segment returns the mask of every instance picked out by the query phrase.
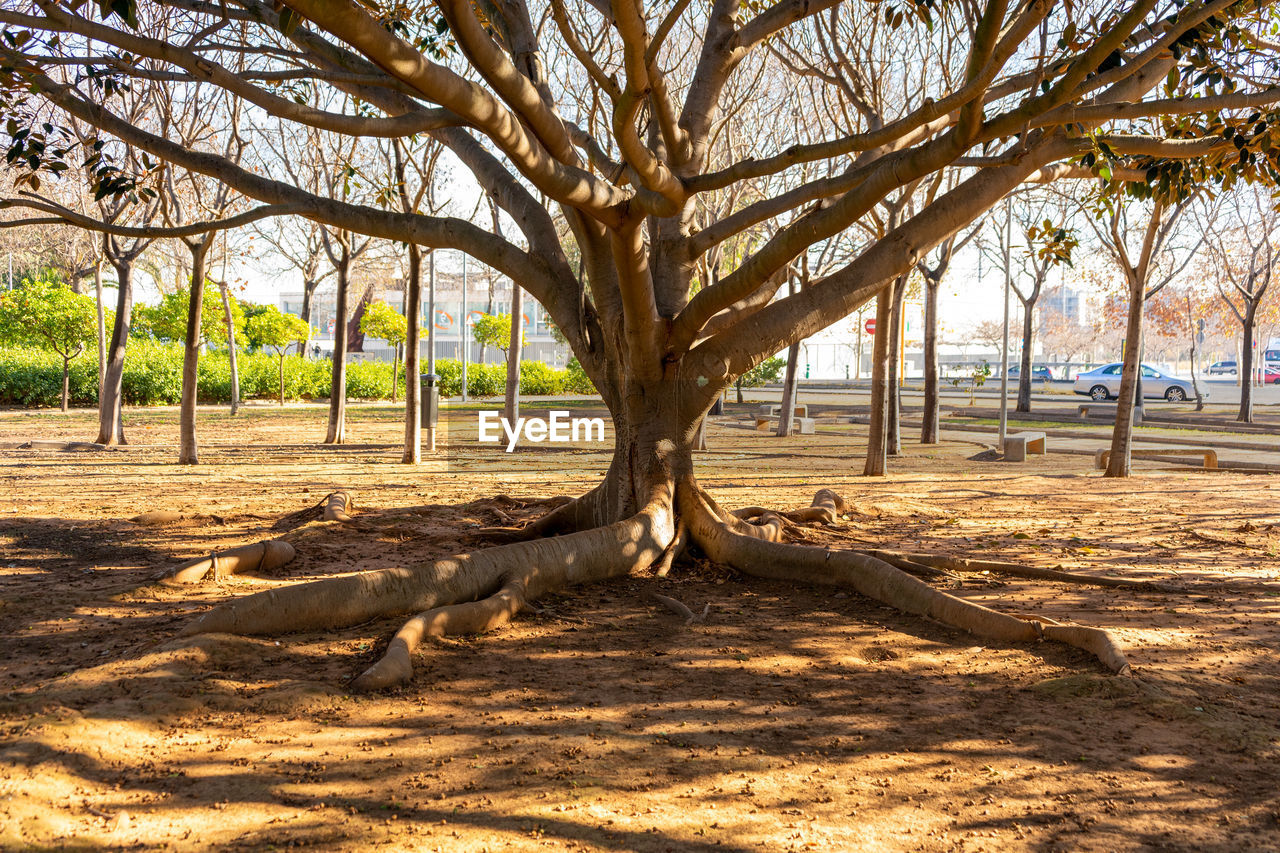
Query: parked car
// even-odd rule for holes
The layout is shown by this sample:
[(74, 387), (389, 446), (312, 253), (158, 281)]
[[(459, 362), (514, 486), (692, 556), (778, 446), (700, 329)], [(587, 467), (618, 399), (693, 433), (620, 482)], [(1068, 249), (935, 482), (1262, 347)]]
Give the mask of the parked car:
[(1236, 360), (1226, 360), (1213, 363), (1206, 371), (1206, 375), (1210, 376), (1219, 375), (1228, 375), (1235, 376), (1238, 372), (1238, 366)]
[[(1117, 397), (1119, 393), (1123, 363), (1112, 363), (1078, 375), (1073, 388), (1075, 393), (1090, 396), (1093, 400), (1101, 401)], [(1195, 395), (1190, 382), (1167, 375), (1144, 363), (1141, 368), (1143, 398), (1166, 399), (1171, 402), (1181, 402)], [(1202, 391), (1202, 398), (1209, 396)]]
[(1267, 366), (1264, 371), (1263, 380), (1264, 384), (1275, 384), (1280, 385), (1280, 367)]
[[(1031, 376), (1033, 380), (1047, 381), (1052, 381), (1053, 377), (1049, 368), (1043, 365), (1033, 365), (1030, 372)], [(1010, 378), (1018, 378), (1020, 375), (1020, 365), (1014, 365), (1009, 368), (1008, 374)]]

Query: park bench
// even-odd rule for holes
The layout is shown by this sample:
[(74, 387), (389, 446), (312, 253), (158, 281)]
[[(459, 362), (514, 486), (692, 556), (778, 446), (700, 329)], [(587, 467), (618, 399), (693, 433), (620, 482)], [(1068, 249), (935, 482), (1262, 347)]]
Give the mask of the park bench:
[[(806, 417), (793, 417), (793, 426), (796, 432), (800, 434), (816, 434), (815, 419)], [(766, 431), (779, 421), (781, 415), (767, 414), (756, 415), (756, 430), (761, 431)]]
[[(760, 416), (766, 417), (770, 416), (777, 417), (781, 415), (782, 406), (779, 404), (765, 404), (760, 407)], [(807, 404), (794, 404), (793, 417), (808, 417), (807, 408)]]
[[(1218, 469), (1218, 458), (1215, 450), (1207, 448), (1164, 448), (1160, 449), (1130, 449), (1130, 459), (1155, 459), (1172, 456), (1202, 456), (1204, 469)], [(1108, 466), (1111, 453), (1110, 449), (1098, 450), (1095, 456), (1095, 464), (1098, 469), (1104, 469)]]
[(1023, 431), (1005, 437), (1004, 446), (1004, 457), (1006, 461), (1019, 462), (1026, 461), (1027, 453), (1034, 453), (1043, 455), (1047, 453), (1047, 440), (1046, 433), (1037, 431)]
[[(1089, 420), (1092, 410), (1104, 410), (1110, 412), (1113, 419), (1117, 408), (1117, 403), (1094, 403), (1085, 403), (1078, 406), (1079, 417), (1083, 420)], [(1136, 424), (1142, 423), (1142, 408), (1137, 406), (1134, 410), (1133, 422)]]

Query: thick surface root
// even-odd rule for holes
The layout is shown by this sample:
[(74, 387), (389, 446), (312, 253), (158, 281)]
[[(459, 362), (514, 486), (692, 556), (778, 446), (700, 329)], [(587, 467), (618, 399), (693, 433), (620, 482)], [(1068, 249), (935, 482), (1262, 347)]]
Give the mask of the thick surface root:
[(225, 603), (205, 613), (186, 628), (184, 635), (217, 632), (237, 634), (270, 634), (344, 627), (388, 616), (425, 612), (490, 596), (517, 572), (528, 572), (527, 596), (530, 601), (550, 589), (622, 575), (637, 567), (647, 567), (657, 560), (674, 536), (674, 522), (669, 500), (654, 503), (638, 514), (614, 524), (564, 536), (506, 545), (408, 567), (385, 569), (268, 590)]
[(675, 537), (667, 548), (654, 568), (656, 577), (666, 577), (669, 573), (675, 560), (679, 558), (686, 550), (688, 539), (688, 527), (682, 518), (678, 524)]
[(339, 491), (331, 494), (325, 499), (322, 520), (327, 521), (348, 522), (352, 520), (349, 513), (354, 510), (354, 503), (349, 493), (345, 491)]
[(163, 578), (165, 583), (188, 584), (200, 582), (212, 571), (214, 579), (256, 570), (267, 571), (278, 568), (292, 561), (295, 555), (295, 548), (284, 540), (270, 540), (224, 551), (212, 553), (208, 556), (194, 559), (178, 566)]
[(1073, 584), (1148, 591), (1172, 591), (1175, 587), (1157, 582), (1115, 577), (1087, 575), (1006, 562), (976, 560), (943, 555), (872, 550), (862, 552), (900, 567), (905, 562), (927, 567), (943, 573), (961, 572), (968, 573), (989, 573), (1029, 579), (1048, 580)]
[(1028, 643), (1050, 638), (1089, 651), (1115, 673), (1129, 673), (1129, 666), (1117, 644), (1101, 629), (1074, 630), (1074, 626), (1047, 626), (1055, 629), (1050, 635), (1041, 621), (1019, 618), (959, 598), (936, 589), (884, 561), (863, 553), (781, 543), (778, 525), (753, 526), (735, 519), (725, 520), (712, 501), (695, 488), (685, 487), (680, 494), (681, 506), (688, 515), (692, 540), (712, 559), (729, 565), (748, 575), (788, 581), (800, 581), (851, 588), (861, 594), (905, 612), (926, 617), (986, 639), (1009, 643)]
[(412, 655), (423, 638), (482, 633), (504, 625), (527, 605), (525, 594), (533, 573), (529, 572), (507, 582), (494, 594), (478, 601), (436, 608), (414, 616), (395, 635), (383, 657), (354, 680), (350, 686), (354, 692), (368, 692), (384, 689), (407, 682), (412, 675)]
[(285, 515), (273, 524), (274, 530), (290, 530), (313, 520), (348, 522), (352, 520), (349, 514), (354, 508), (354, 501), (350, 493), (345, 490), (331, 493), (314, 505)]

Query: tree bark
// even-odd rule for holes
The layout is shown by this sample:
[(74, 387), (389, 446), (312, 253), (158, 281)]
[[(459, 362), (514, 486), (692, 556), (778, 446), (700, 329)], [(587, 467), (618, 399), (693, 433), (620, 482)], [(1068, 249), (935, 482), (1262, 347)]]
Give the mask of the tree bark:
[(122, 423), (122, 389), (126, 346), (130, 330), (133, 299), (133, 261), (131, 257), (118, 255), (109, 259), (117, 273), (118, 293), (116, 312), (99, 402), (99, 433), (95, 443), (105, 445), (126, 444)]
[(796, 402), (798, 361), (800, 345), (796, 342), (788, 348), (781, 403), (779, 423), (775, 434), (780, 437), (785, 437), (791, 435)]
[(1241, 397), (1236, 421), (1242, 423), (1253, 423), (1253, 383), (1254, 352), (1253, 341), (1256, 318), (1256, 302), (1251, 301), (1246, 304), (1242, 325), (1241, 354), (1239, 376), (1241, 380)]
[(886, 443), (886, 424), (888, 389), (888, 363), (890, 349), (888, 345), (889, 317), (894, 296), (895, 283), (891, 281), (876, 295), (876, 331), (873, 342), (871, 397), (867, 454), (864, 469), (864, 476), (885, 476), (887, 460)]
[(337, 271), (337, 289), (334, 328), (334, 342), (332, 358), (330, 403), (325, 444), (341, 444), (345, 442), (346, 362), (348, 324), (347, 318), (349, 287), (350, 250), (349, 238), (341, 240), (341, 248)]
[(69, 370), (70, 356), (63, 354), (63, 361), (62, 391), (61, 398), (61, 411), (65, 413), (69, 411)]
[(285, 353), (281, 352), (279, 355), (278, 376), (279, 386), (279, 404), (282, 408), (285, 404), (285, 388), (284, 369)]
[[(304, 278), (303, 287), (303, 299), (300, 311), (300, 317), (308, 324), (308, 328), (312, 328), (312, 316), (314, 309), (314, 295), (318, 287), (319, 282), (313, 279)], [(297, 348), (298, 354), (305, 356), (310, 342), (308, 334), (308, 341), (298, 341)]]
[(406, 464), (418, 464), (421, 460), (420, 370), (421, 328), (421, 249), (415, 244), (410, 244), (408, 250), (409, 265), (405, 299), (407, 327), (405, 357), (406, 374), (404, 452), (401, 461)]
[(397, 402), (398, 380), (398, 373), (400, 354), (400, 344), (396, 342), (393, 346), (393, 373), (392, 378), (391, 401), (393, 405)]
[(198, 370), (201, 343), (203, 296), (205, 286), (207, 253), (215, 236), (211, 233), (198, 240), (187, 244), (192, 256), (192, 272), (185, 339), (179, 426), (180, 436), (179, 464), (198, 464), (198, 447), (196, 433), (196, 421)]
[(1141, 334), (1145, 298), (1144, 287), (1140, 282), (1137, 286), (1130, 285), (1130, 301), (1126, 331), (1126, 346), (1123, 362), (1123, 369), (1110, 454), (1105, 477), (1128, 477), (1130, 473), (1131, 449), (1135, 402), (1141, 392), (1140, 381)]
[(923, 353), (924, 363), (924, 396), (921, 444), (938, 444), (940, 394), (937, 338), (939, 282), (926, 277), (925, 284), (924, 341)]
[(1017, 399), (1015, 407), (1015, 412), (1026, 413), (1031, 412), (1031, 386), (1032, 376), (1031, 372), (1033, 336), (1033, 312), (1035, 301), (1023, 302), (1023, 309), (1022, 350), (1020, 360), (1020, 370)]
[(902, 361), (904, 355), (902, 346), (904, 317), (904, 305), (906, 286), (906, 277), (898, 278), (895, 285), (890, 322), (890, 334), (887, 342), (890, 352), (888, 363), (888, 375), (886, 401), (886, 455), (891, 456), (899, 456), (902, 452), (900, 420), (901, 416), (901, 385), (903, 368)]
[(105, 375), (106, 357), (105, 313), (103, 301), (103, 293), (101, 273), (102, 260), (98, 259), (95, 264), (94, 274), (96, 305), (96, 330), (98, 357), (98, 398), (101, 400)]
[(522, 339), (523, 291), (519, 284), (513, 281), (512, 288), (510, 345), (507, 352), (507, 371), (504, 410), (505, 417), (511, 423), (515, 424), (519, 416), (520, 402), (520, 365), (522, 357)]

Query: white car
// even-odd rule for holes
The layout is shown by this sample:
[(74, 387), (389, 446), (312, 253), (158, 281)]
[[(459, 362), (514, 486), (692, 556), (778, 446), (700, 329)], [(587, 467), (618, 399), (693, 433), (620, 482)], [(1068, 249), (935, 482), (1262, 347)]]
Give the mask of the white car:
[[(1119, 393), (1123, 367), (1123, 363), (1112, 363), (1078, 375), (1073, 388), (1075, 393), (1089, 396), (1097, 402), (1117, 397)], [(1190, 382), (1167, 375), (1143, 363), (1141, 370), (1143, 398), (1166, 399), (1171, 402), (1182, 402), (1194, 396), (1194, 391)], [(1208, 394), (1202, 391), (1201, 396), (1206, 399)]]

